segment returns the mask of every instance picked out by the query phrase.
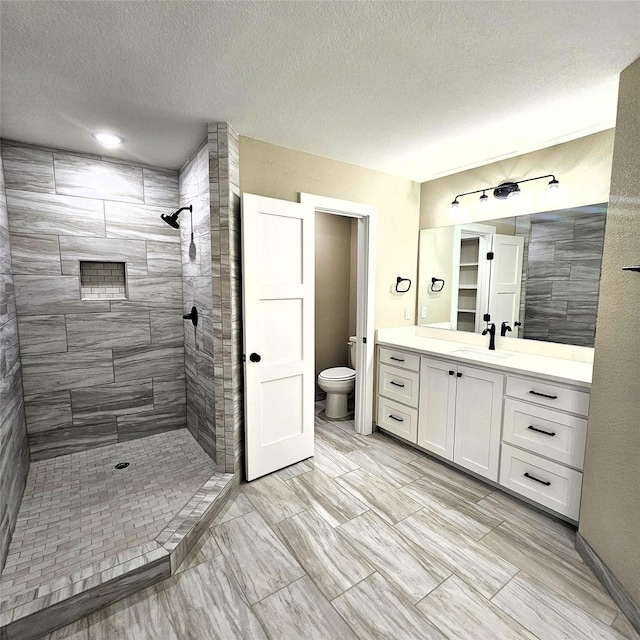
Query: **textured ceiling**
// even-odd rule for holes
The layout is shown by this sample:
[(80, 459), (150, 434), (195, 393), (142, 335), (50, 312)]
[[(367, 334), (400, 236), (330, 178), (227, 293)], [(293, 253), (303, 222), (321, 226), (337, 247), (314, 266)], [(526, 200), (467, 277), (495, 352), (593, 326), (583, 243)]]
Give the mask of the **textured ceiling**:
[(595, 132), (615, 125), (618, 73), (640, 54), (640, 1), (410, 2), (318, 2), (58, 1), (45, 2), (2, 2), (1, 79), (1, 135), (7, 138), (88, 152), (105, 153), (89, 135), (97, 129), (111, 129), (125, 137), (125, 145), (109, 155), (166, 167), (180, 167), (202, 136), (206, 122), (228, 120), (242, 135), (422, 181)]

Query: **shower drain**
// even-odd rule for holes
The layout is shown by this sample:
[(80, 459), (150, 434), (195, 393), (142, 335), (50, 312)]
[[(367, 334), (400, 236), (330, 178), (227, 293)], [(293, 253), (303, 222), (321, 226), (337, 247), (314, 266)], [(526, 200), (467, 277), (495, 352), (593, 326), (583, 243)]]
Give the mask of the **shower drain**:
[(121, 462), (115, 465), (115, 469), (124, 469), (128, 467), (130, 463), (126, 462)]

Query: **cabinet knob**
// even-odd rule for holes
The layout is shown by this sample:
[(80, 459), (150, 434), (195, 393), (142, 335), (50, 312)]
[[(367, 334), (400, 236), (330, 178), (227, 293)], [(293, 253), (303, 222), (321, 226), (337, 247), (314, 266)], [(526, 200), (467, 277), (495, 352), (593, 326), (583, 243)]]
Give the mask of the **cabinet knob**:
[(463, 374), (459, 372), (455, 375), (459, 378), (461, 378)]
[(448, 374), (451, 376), (453, 376), (455, 372), (453, 370), (449, 370)]

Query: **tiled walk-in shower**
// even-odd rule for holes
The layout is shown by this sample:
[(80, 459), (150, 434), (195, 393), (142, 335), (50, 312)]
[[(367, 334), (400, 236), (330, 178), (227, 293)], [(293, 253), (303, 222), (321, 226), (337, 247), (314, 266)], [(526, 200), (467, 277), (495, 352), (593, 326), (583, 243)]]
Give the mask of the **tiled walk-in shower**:
[[(186, 428), (140, 439), (35, 462), (31, 466), (21, 507), (0, 584), (0, 600), (22, 593), (97, 561), (103, 560), (127, 549), (153, 541), (216, 470), (215, 463), (202, 449)], [(119, 462), (128, 462), (129, 466), (123, 469), (114, 468)]]

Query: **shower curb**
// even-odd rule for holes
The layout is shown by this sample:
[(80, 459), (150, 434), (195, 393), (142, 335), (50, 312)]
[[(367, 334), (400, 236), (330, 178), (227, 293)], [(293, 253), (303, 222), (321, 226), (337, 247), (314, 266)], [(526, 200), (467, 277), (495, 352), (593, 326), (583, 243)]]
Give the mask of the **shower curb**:
[(0, 640), (34, 640), (173, 575), (190, 550), (223, 507), (237, 484), (237, 478), (232, 474), (216, 473), (205, 483), (153, 541), (140, 545), (41, 585), (35, 589), (0, 602)]

